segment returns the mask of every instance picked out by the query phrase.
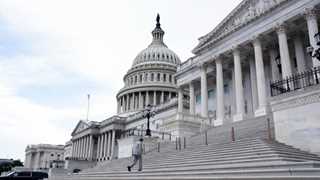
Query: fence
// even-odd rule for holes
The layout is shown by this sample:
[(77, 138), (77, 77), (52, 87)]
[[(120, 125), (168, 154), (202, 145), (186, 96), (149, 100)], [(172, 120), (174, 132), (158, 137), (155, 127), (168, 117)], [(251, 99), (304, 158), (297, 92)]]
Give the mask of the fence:
[(301, 73), (296, 74), (287, 78), (272, 82), (270, 86), (271, 90), (271, 95), (274, 96), (298, 90), (307, 87), (319, 84), (320, 80), (320, 67), (316, 67), (312, 69)]

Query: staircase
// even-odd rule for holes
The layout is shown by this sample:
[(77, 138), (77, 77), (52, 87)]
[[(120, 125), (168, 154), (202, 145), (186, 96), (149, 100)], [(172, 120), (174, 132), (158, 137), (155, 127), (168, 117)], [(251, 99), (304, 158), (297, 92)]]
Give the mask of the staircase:
[[(84, 179), (89, 180), (93, 179), (97, 180), (116, 179), (170, 179), (174, 180), (187, 179), (320, 179), (320, 157), (276, 141), (265, 137), (269, 133), (262, 133), (257, 128), (257, 124), (262, 123), (259, 121), (254, 121), (257, 123), (248, 123), (252, 125), (234, 125), (236, 141), (230, 141), (230, 136), (223, 132), (229, 132), (229, 127), (208, 129), (207, 137), (215, 137), (207, 139), (208, 145), (203, 142), (204, 133), (187, 139), (186, 148), (182, 144), (182, 149), (177, 150), (175, 143), (170, 143), (165, 145), (161, 144), (160, 152), (154, 151), (143, 156), (143, 172), (138, 172), (134, 168), (132, 172), (127, 172), (127, 167), (131, 162), (131, 158), (127, 158), (109, 161), (103, 163), (89, 169), (84, 170), (80, 173), (67, 176), (53, 177), (49, 179), (57, 179), (61, 180), (65, 179), (76, 180)], [(240, 127), (246, 127), (242, 131)], [(215, 135), (219, 134), (220, 138)]]

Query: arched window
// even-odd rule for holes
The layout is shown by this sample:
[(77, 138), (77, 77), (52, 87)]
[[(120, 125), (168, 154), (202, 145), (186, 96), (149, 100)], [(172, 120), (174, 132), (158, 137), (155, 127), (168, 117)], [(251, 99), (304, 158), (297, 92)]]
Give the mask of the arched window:
[(169, 81), (171, 84), (172, 80), (172, 75), (169, 75)]
[(139, 82), (142, 82), (142, 74), (140, 74)]
[(166, 74), (164, 74), (163, 77), (163, 81), (166, 82), (167, 78)]
[(160, 73), (158, 73), (157, 76), (157, 81), (160, 81)]
[(151, 73), (151, 81), (154, 81), (154, 73)]

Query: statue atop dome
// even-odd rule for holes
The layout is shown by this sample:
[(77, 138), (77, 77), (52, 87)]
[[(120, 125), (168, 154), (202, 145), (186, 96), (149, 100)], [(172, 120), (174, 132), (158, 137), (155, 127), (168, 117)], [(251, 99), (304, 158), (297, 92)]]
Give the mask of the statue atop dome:
[(156, 27), (160, 27), (160, 16), (158, 12), (156, 19), (157, 22)]

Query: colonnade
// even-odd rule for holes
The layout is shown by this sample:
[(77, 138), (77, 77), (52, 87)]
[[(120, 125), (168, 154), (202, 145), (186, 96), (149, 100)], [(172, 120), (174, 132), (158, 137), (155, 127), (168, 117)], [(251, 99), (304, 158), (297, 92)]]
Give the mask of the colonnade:
[(125, 83), (126, 86), (130, 86), (139, 84), (144, 83), (152, 83), (156, 82), (159, 83), (174, 84), (176, 83), (172, 74), (173, 73), (155, 72), (151, 72), (146, 71), (148, 72), (143, 72), (134, 74), (127, 77)]
[(98, 136), (97, 150), (96, 159), (101, 160), (112, 159), (114, 156), (115, 137), (116, 133), (115, 135), (116, 131), (115, 130), (111, 130), (103, 133)]
[(165, 91), (149, 90), (151, 91), (137, 92), (128, 93), (118, 98), (117, 103), (117, 112), (119, 113), (132, 111), (141, 110), (148, 104), (153, 105), (157, 105), (162, 104), (174, 97), (176, 96), (176, 92), (172, 91)]
[[(255, 116), (259, 116), (266, 115), (268, 110), (267, 93), (268, 88), (266, 82), (262, 41), (263, 34), (255, 37), (251, 40), (250, 45), (253, 49), (254, 56), (248, 59), (249, 62), (252, 93), (252, 102)], [(208, 99), (207, 76), (207, 68), (209, 65), (213, 65), (215, 74), (216, 96), (216, 124), (222, 124), (224, 120), (224, 91), (223, 62), (228, 59), (222, 59), (224, 56), (219, 55), (214, 58), (207, 61), (200, 65), (201, 111), (201, 117), (208, 117)], [(293, 75), (293, 66), (289, 51), (287, 27), (286, 24), (279, 24), (273, 29), (276, 33), (278, 41), (278, 45), (269, 46), (268, 51), (270, 60), (271, 76), (273, 81), (281, 79), (284, 79)], [(241, 47), (249, 44), (242, 45), (238, 45), (232, 48), (233, 67), (234, 77), (235, 104), (236, 110), (232, 121), (238, 121), (244, 118), (244, 91), (242, 75), (243, 76), (241, 65), (243, 60), (241, 57)], [(293, 42), (297, 66), (297, 72), (301, 72), (305, 71), (307, 67), (306, 52), (306, 48), (304, 48), (300, 31), (293, 36)], [(313, 10), (307, 10), (305, 14), (305, 20), (307, 21), (307, 25), (310, 44), (313, 48), (318, 48), (314, 36), (318, 31), (317, 17)], [(194, 116), (195, 112), (195, 95), (194, 80), (186, 84), (179, 85), (181, 90), (183, 86), (189, 86), (190, 105), (189, 113)], [(178, 112), (182, 112), (183, 102), (182, 98), (178, 98)], [(281, 66), (281, 73), (275, 60), (279, 51)], [(320, 65), (318, 60), (313, 58), (311, 67), (316, 67)], [(179, 92), (179, 96), (183, 94)]]
[[(95, 159), (101, 160), (112, 159), (114, 156), (114, 148), (115, 144), (116, 132), (115, 130), (109, 130), (111, 131), (104, 132), (98, 135), (97, 139), (94, 139), (92, 134), (88, 135), (86, 135), (77, 139), (73, 140), (72, 151), (72, 157), (82, 159), (92, 160)], [(97, 141), (97, 145), (95, 146), (93, 141)], [(96, 150), (93, 149), (96, 148)]]
[(83, 159), (93, 159), (93, 135), (87, 135), (82, 137), (81, 137), (77, 139), (73, 140), (72, 151), (72, 157)]

